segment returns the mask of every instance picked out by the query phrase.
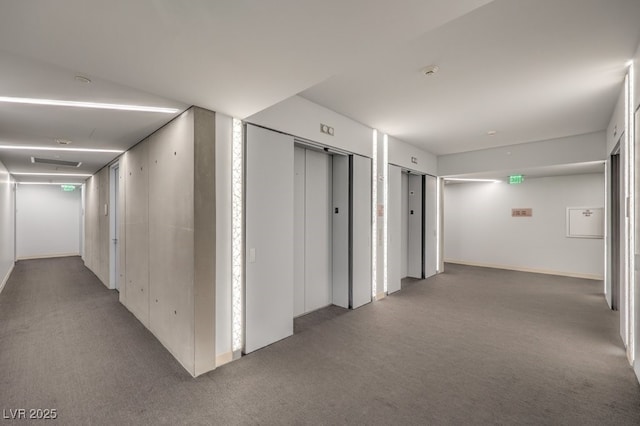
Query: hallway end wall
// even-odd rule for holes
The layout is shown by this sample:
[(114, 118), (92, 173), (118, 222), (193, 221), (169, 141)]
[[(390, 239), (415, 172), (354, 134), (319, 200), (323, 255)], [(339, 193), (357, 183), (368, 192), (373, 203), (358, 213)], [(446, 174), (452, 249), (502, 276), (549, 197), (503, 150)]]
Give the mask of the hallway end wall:
[[(529, 179), (520, 185), (481, 183), (447, 184), (444, 193), (445, 261), (511, 269), (599, 279), (603, 279), (604, 269), (604, 239), (566, 238), (566, 207), (604, 207), (604, 174), (588, 174), (583, 175), (536, 178)], [(511, 208), (533, 208), (533, 217), (511, 217)]]

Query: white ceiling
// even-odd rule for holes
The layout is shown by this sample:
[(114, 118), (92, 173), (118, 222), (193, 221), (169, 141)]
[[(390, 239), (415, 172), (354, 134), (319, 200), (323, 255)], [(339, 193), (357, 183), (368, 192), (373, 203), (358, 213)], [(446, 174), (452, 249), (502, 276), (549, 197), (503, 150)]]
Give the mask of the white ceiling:
[[(636, 0), (350, 0), (191, 1), (155, 0), (59, 0), (55, 2), (0, 2), (0, 96), (30, 97), (171, 107), (183, 110), (192, 104), (244, 118), (298, 93), (311, 100), (437, 154), (449, 153), (600, 130), (606, 126), (622, 83), (625, 63), (632, 55), (640, 37), (640, 2)], [(56, 146), (55, 138), (70, 139), (75, 147), (127, 149), (174, 117), (166, 114), (0, 104), (0, 144)], [(92, 173), (113, 159), (115, 154), (34, 153), (39, 156), (84, 162), (79, 171)], [(27, 161), (34, 152), (0, 151), (0, 160), (12, 171), (56, 171)], [(418, 71), (430, 63), (438, 63), (441, 71), (429, 79)], [(77, 83), (75, 75), (89, 76), (92, 84)], [(491, 128), (500, 132), (492, 138), (485, 135)]]
[[(566, 176), (572, 175), (593, 174), (604, 173), (605, 169), (604, 161), (589, 162), (568, 164), (531, 168), (499, 170), (458, 175), (447, 176), (444, 178), (481, 179), (490, 179), (499, 180), (507, 183), (509, 176), (516, 175), (523, 175), (525, 179), (530, 179), (543, 177)], [(451, 184), (464, 182), (450, 181)]]

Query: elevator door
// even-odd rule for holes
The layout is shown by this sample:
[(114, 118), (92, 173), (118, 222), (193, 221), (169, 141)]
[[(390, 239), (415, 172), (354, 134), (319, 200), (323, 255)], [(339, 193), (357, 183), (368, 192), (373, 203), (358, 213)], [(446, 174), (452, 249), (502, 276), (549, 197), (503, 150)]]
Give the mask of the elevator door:
[(408, 240), (407, 263), (407, 276), (414, 278), (424, 278), (423, 236), (424, 230), (423, 226), (424, 222), (423, 215), (424, 202), (423, 193), (423, 175), (409, 174), (408, 179), (408, 207), (409, 211), (408, 220)]
[(294, 159), (295, 180), (294, 187), (294, 317), (330, 305), (332, 302), (332, 172), (331, 156), (314, 150), (296, 147)]

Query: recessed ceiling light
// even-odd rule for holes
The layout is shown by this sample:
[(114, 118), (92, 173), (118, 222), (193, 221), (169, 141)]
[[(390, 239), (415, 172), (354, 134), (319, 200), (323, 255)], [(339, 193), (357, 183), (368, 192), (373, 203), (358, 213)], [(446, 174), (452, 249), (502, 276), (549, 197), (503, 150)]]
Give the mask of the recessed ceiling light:
[(16, 181), (17, 184), (24, 185), (70, 185), (81, 186), (82, 184), (83, 183), (56, 182), (24, 182)]
[(7, 150), (26, 150), (57, 151), (80, 152), (107, 153), (123, 153), (125, 150), (105, 149), (77, 148), (60, 147), (38, 146), (11, 145), (10, 145), (0, 145), (0, 150), (4, 149)]
[(487, 135), (492, 136), (496, 135), (497, 133), (497, 131), (495, 130), (491, 130), (487, 132)]
[(435, 65), (430, 65), (422, 69), (422, 73), (427, 76), (429, 76), (433, 75), (439, 71), (439, 66)]
[(0, 102), (25, 104), (54, 106), (73, 107), (96, 109), (123, 110), (124, 111), (151, 112), (174, 114), (180, 111), (174, 108), (155, 107), (151, 106), (131, 105), (105, 103), (87, 102), (60, 100), (45, 99), (29, 98), (9, 97), (0, 96)]
[(92, 82), (89, 78), (81, 75), (77, 75), (73, 78), (77, 81), (86, 84), (88, 84)]
[(64, 139), (55, 139), (56, 142), (61, 145), (68, 145), (72, 143), (72, 141)]

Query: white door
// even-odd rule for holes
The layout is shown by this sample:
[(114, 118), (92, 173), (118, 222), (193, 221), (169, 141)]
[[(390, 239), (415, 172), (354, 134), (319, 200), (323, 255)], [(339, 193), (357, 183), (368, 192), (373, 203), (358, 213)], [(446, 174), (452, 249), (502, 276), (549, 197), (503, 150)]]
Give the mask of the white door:
[(293, 226), (294, 200), (294, 142), (292, 137), (250, 125), (248, 124), (246, 138), (246, 194), (245, 215), (246, 227), (245, 330), (245, 353), (249, 353), (289, 336), (293, 334), (293, 286), (294, 230)]

